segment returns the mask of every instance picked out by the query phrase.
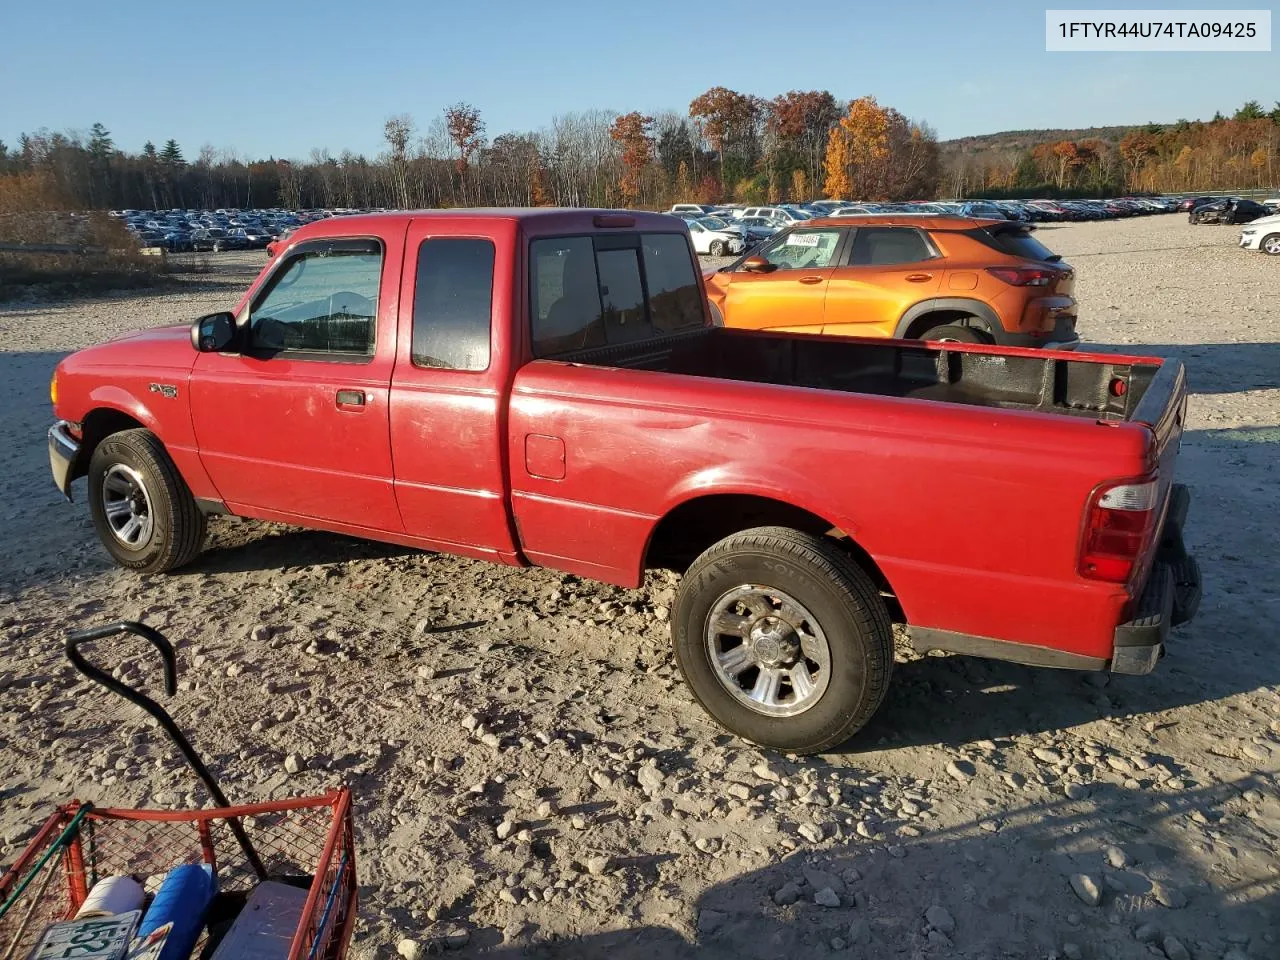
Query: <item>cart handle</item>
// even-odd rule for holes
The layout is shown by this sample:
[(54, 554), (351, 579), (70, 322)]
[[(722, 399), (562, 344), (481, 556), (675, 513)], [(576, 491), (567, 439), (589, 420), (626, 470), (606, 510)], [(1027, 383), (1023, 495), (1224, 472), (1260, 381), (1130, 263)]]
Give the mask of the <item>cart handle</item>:
[[(164, 683), (166, 696), (173, 696), (176, 691), (176, 658), (172, 645), (158, 630), (141, 623), (130, 621), (119, 621), (107, 625), (70, 632), (67, 636), (65, 650), (67, 657), (79, 672), (144, 710), (161, 726), (178, 747), (184, 758), (205, 786), (215, 804), (221, 807), (231, 806), (212, 775), (167, 711), (148, 696), (126, 685), (86, 660), (78, 647), (92, 641), (125, 634), (132, 634), (143, 638), (160, 652), (164, 667)], [(228, 818), (227, 823), (259, 880), (267, 880), (267, 872), (238, 818)]]

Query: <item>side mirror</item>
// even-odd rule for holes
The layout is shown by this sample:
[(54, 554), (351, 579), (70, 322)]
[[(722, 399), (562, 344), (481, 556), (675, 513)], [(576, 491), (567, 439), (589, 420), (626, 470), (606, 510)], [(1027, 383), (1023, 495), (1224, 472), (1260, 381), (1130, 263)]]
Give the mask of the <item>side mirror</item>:
[(191, 324), (191, 339), (193, 348), (200, 352), (224, 352), (234, 344), (237, 332), (234, 314), (228, 312), (219, 312), (200, 317)]
[(745, 272), (760, 273), (769, 273), (776, 269), (776, 265), (772, 264), (768, 260), (761, 256), (748, 256), (742, 263), (741, 267)]

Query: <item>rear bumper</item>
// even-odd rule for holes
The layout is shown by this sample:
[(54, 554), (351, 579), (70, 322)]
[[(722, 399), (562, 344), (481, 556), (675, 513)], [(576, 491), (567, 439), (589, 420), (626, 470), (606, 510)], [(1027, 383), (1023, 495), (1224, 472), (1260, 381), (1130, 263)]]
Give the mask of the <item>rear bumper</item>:
[(1065, 350), (1075, 350), (1081, 341), (1075, 329), (1076, 319), (1074, 315), (1059, 314), (1056, 318), (1054, 329), (1046, 334), (1036, 335), (1020, 332), (1009, 332), (1002, 329), (995, 331), (994, 336), (997, 344), (1003, 346)]
[(70, 486), (73, 476), (72, 472), (79, 454), (80, 444), (70, 432), (70, 424), (66, 421), (58, 421), (48, 432), (48, 447), (51, 470), (55, 485), (68, 501), (71, 501)]
[(1138, 602), (1134, 618), (1116, 627), (1110, 669), (1115, 673), (1136, 674), (1149, 673), (1163, 654), (1169, 631), (1174, 627), (1191, 620), (1197, 613), (1201, 598), (1201, 574), (1196, 560), (1185, 548), (1183, 532), (1190, 501), (1189, 491), (1184, 485), (1175, 484), (1155, 562)]

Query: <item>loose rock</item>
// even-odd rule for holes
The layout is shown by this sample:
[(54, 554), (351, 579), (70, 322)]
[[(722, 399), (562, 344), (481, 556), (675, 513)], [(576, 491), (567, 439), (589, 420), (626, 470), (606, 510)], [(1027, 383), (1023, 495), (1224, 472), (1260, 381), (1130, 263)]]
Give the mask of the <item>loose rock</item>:
[(1070, 886), (1080, 900), (1090, 906), (1098, 906), (1101, 901), (1101, 886), (1097, 879), (1087, 874), (1077, 873), (1070, 876)]

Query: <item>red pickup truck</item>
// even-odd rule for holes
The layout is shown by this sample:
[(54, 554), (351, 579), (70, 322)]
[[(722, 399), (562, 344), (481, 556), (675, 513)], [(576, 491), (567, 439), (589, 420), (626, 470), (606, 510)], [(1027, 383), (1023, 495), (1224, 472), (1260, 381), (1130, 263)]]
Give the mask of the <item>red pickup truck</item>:
[(92, 516), (104, 546), (121, 565), (150, 574), (182, 566), (200, 553), (207, 515), (227, 512), (516, 565), (542, 565), (634, 588), (652, 566), (685, 571), (671, 619), (675, 656), (695, 696), (724, 727), (765, 746), (810, 753), (838, 744), (867, 722), (885, 695), (893, 663), (893, 622), (907, 623), (914, 646), (1058, 667), (1147, 673), (1160, 656), (1170, 628), (1196, 613), (1200, 575), (1181, 538), (1190, 497), (1172, 478), (1186, 411), (1183, 367), (1172, 360), (968, 345), (777, 334), (715, 327), (684, 222), (664, 215), (584, 210), (491, 210), (356, 215), (304, 226), (265, 268), (235, 309), (80, 350), (59, 363), (52, 386), (57, 421), (48, 438), (55, 483), (68, 497), (72, 480), (87, 475)]

